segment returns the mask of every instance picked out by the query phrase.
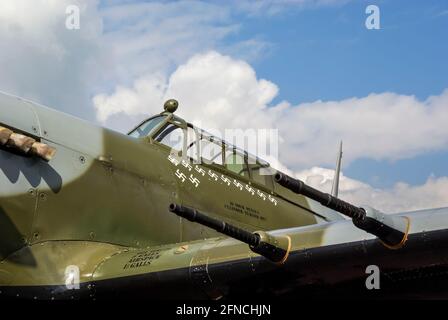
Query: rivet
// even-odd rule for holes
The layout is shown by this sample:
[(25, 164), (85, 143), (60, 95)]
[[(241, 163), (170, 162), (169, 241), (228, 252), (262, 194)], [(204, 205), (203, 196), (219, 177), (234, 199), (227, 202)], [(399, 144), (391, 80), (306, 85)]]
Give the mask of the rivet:
[(36, 190), (33, 188), (32, 188), (28, 190), (28, 194), (32, 197), (34, 198), (36, 195)]
[(33, 132), (37, 133), (37, 129), (34, 125), (32, 128)]
[(79, 159), (82, 164), (84, 164), (86, 162), (86, 158), (84, 156), (80, 156)]
[(39, 196), (40, 200), (45, 201), (47, 199), (47, 195), (44, 193), (40, 193)]

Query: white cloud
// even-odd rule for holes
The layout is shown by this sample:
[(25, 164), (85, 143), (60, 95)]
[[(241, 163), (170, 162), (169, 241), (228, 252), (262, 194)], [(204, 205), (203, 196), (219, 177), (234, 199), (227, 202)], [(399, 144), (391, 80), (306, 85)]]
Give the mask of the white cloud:
[(106, 123), (109, 115), (120, 113), (124, 115), (140, 116), (158, 113), (162, 110), (163, 100), (173, 97), (180, 101), (179, 114), (193, 122), (202, 124), (206, 129), (215, 128), (222, 130), (226, 128), (278, 128), (281, 139), (280, 150), (280, 160), (292, 169), (296, 170), (316, 165), (333, 165), (335, 148), (339, 140), (343, 140), (346, 147), (344, 158), (345, 165), (356, 159), (364, 158), (395, 160), (409, 157), (429, 151), (444, 149), (448, 147), (448, 110), (446, 106), (448, 102), (448, 90), (438, 96), (431, 97), (424, 101), (420, 101), (414, 97), (391, 93), (373, 94), (366, 97), (346, 99), (341, 101), (319, 101), (292, 106), (287, 101), (274, 106), (270, 105), (278, 92), (278, 87), (273, 83), (264, 79), (258, 79), (255, 72), (249, 64), (212, 51), (192, 57), (186, 64), (179, 66), (168, 79), (149, 77), (138, 79), (132, 88), (118, 88), (113, 95), (98, 95), (94, 101), (100, 120)]
[(108, 116), (119, 113), (132, 116), (155, 114), (162, 111), (163, 102), (170, 97), (174, 97), (180, 101), (179, 114), (196, 123), (204, 123), (205, 129), (244, 128), (251, 125), (255, 128), (265, 128), (273, 126), (269, 115), (272, 111), (267, 108), (267, 104), (277, 95), (278, 90), (277, 86), (266, 80), (258, 80), (254, 71), (248, 63), (213, 52), (194, 56), (185, 64), (180, 66), (165, 82), (163, 78), (150, 76), (139, 78), (134, 84), (132, 88), (119, 88), (111, 95), (99, 95), (94, 98), (94, 104), (100, 120), (106, 123)]
[[(358, 206), (367, 205), (387, 213), (393, 213), (448, 206), (448, 177), (441, 177), (437, 178), (431, 177), (422, 185), (413, 186), (403, 183), (397, 183), (392, 188), (384, 189), (378, 189), (359, 181), (346, 177), (341, 173), (339, 189), (339, 196), (343, 199)], [(306, 183), (318, 189), (330, 193), (335, 171), (318, 167), (313, 168), (296, 173), (296, 177), (303, 180)]]
[[(88, 6), (85, 1), (73, 0), (55, 0), (51, 1), (37, 0), (30, 1), (24, 0), (0, 1), (0, 64), (2, 68), (0, 75), (0, 86), (1, 90), (40, 101), (68, 112), (80, 115), (86, 118), (94, 118), (90, 102), (89, 88), (97, 77), (93, 69), (98, 69), (97, 64), (100, 56), (99, 49), (96, 39), (101, 34), (102, 26), (96, 10), (96, 1), (90, 1)], [(66, 7), (71, 4), (78, 5), (80, 9), (81, 21), (81, 30), (68, 30), (65, 25), (66, 17)]]
[[(157, 73), (168, 74), (196, 53), (211, 50), (216, 50), (250, 61), (255, 61), (269, 54), (274, 45), (260, 36), (256, 35), (229, 43), (225, 40), (230, 36), (236, 35), (240, 31), (241, 26), (236, 17), (237, 8), (229, 3), (220, 1), (213, 2), (195, 1), (176, 1), (170, 2), (162, 1), (156, 2), (119, 1), (114, 5), (108, 6), (100, 10), (104, 25), (105, 31), (101, 41), (104, 48), (108, 53), (108, 69), (104, 75), (111, 82), (129, 86), (137, 79), (141, 77), (148, 78), (148, 74)], [(105, 87), (106, 91), (111, 91), (111, 87)]]
[[(2, 68), (0, 75), (0, 90), (28, 98), (79, 116), (83, 118), (94, 119), (91, 97), (99, 92), (111, 92), (116, 87), (125, 87), (130, 85), (138, 78), (151, 78), (154, 73), (166, 76), (178, 65), (183, 63), (191, 56), (197, 52), (214, 48), (245, 58), (256, 59), (267, 51), (270, 44), (262, 39), (250, 38), (229, 44), (224, 44), (225, 38), (239, 31), (240, 25), (234, 20), (232, 7), (220, 2), (212, 3), (197, 1), (156, 2), (112, 1), (99, 5), (99, 0), (5, 0), (0, 2), (0, 64)], [(80, 9), (80, 30), (69, 30), (64, 26), (67, 17), (66, 10), (68, 5), (77, 5)]]
[(306, 103), (285, 109), (277, 120), (284, 127), (283, 136), (288, 145), (288, 152), (285, 156), (285, 162), (292, 165), (295, 160), (300, 165), (322, 164), (327, 166), (333, 162), (333, 151), (337, 141), (342, 139), (347, 147), (345, 154), (346, 164), (363, 157), (380, 160), (395, 160), (411, 157), (428, 151), (446, 149), (448, 145), (448, 113), (446, 106), (448, 102), (448, 89), (440, 95), (421, 101), (414, 97), (392, 93), (373, 94), (362, 98), (353, 98), (340, 101), (334, 101)]
[(231, 10), (225, 6), (197, 1), (182, 1), (178, 2), (151, 2), (125, 3), (109, 6), (101, 10), (101, 15), (104, 21), (105, 31), (103, 41), (113, 61), (110, 66), (110, 76), (116, 83), (129, 84), (136, 78), (155, 72), (167, 73), (168, 70), (184, 62), (192, 55), (197, 52), (219, 46), (221, 40), (239, 30), (239, 25), (233, 22), (231, 18)]
[(147, 114), (149, 106), (160, 106), (166, 87), (166, 81), (163, 75), (159, 74), (155, 74), (150, 76), (138, 79), (134, 84), (133, 88), (131, 89), (121, 86), (117, 86), (115, 93), (111, 96), (101, 94), (94, 97), (93, 102), (97, 110), (97, 114), (98, 120), (104, 123), (110, 116), (122, 112), (126, 115), (132, 116), (136, 115)]

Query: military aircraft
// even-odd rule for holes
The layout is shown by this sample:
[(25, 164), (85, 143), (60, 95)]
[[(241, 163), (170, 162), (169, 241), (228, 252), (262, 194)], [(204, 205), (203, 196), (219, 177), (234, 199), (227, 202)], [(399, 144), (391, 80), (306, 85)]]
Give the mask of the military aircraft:
[[(444, 296), (448, 258), (448, 208), (386, 215), (372, 208), (355, 206), (337, 198), (337, 181), (331, 194), (323, 193), (284, 173), (271, 169), (268, 163), (194, 126), (176, 115), (177, 101), (167, 100), (163, 112), (144, 121), (126, 135), (98, 126), (18, 97), (0, 93), (0, 297), (27, 299), (100, 299), (104, 298), (213, 299), (243, 297), (318, 297), (365, 296), (369, 297), (404, 296), (428, 297), (427, 293)], [(381, 271), (381, 290), (366, 288), (367, 268), (373, 265)], [(172, 144), (174, 134), (182, 140)]]

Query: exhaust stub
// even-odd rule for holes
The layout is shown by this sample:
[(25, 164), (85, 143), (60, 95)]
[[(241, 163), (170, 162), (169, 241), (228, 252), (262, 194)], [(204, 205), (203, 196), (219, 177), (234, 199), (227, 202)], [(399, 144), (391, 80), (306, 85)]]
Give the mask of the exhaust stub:
[(16, 133), (12, 133), (7, 142), (7, 146), (13, 147), (14, 148), (21, 152), (26, 154), (27, 153), (31, 150), (32, 145), (36, 142), (36, 140), (30, 137), (20, 134)]
[(9, 129), (4, 127), (0, 127), (0, 145), (5, 146), (12, 149), (17, 152), (24, 155), (36, 156), (48, 162), (54, 157), (56, 153), (56, 149), (44, 143), (38, 142), (34, 138), (27, 136), (23, 134), (16, 133)]
[(10, 137), (13, 133), (13, 131), (9, 129), (2, 127), (0, 127), (0, 143), (1, 145), (5, 145), (8, 141)]
[(35, 155), (39, 157), (48, 162), (49, 161), (53, 158), (56, 153), (56, 149), (51, 147), (48, 145), (43, 143), (37, 142), (36, 142), (31, 146), (30, 153), (30, 154)]

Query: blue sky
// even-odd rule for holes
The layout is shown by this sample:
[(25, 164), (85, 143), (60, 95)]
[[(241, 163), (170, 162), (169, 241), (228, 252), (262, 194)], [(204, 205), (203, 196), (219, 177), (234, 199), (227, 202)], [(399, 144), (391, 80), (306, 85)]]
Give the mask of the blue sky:
[[(260, 77), (271, 80), (279, 86), (280, 91), (276, 101), (287, 100), (294, 103), (309, 102), (316, 100), (340, 100), (345, 98), (366, 96), (370, 93), (391, 92), (408, 95), (414, 95), (422, 100), (432, 95), (439, 95), (448, 85), (448, 1), (413, 1), (396, 0), (392, 1), (354, 1), (342, 6), (331, 6), (306, 10), (296, 9), (271, 16), (254, 16), (241, 18), (241, 31), (227, 41), (235, 41), (256, 36), (272, 44), (266, 55), (256, 60), (252, 64)], [(345, 168), (345, 173), (351, 177), (365, 181), (377, 187), (390, 187), (399, 180), (412, 184), (423, 183), (432, 173), (436, 176), (448, 175), (448, 152), (433, 152), (428, 154), (394, 162), (360, 159)], [(368, 30), (363, 26), (366, 18), (365, 9), (368, 4), (378, 5), (381, 13), (381, 30)]]
[(246, 20), (243, 25), (241, 36), (246, 32), (258, 34), (265, 39), (274, 43), (272, 54), (254, 65), (259, 75), (272, 80), (281, 87), (280, 97), (292, 101), (310, 101), (320, 99), (340, 99), (351, 96), (363, 96), (373, 92), (391, 91), (403, 94), (415, 94), (420, 98), (439, 93), (448, 86), (448, 64), (446, 60), (448, 53), (447, 31), (448, 27), (448, 15), (437, 16), (438, 13), (448, 10), (448, 2), (436, 1), (380, 1), (381, 17), (381, 30), (368, 30), (364, 27), (366, 2), (362, 1), (354, 2), (341, 7), (328, 7), (320, 9), (294, 12), (268, 18)]

